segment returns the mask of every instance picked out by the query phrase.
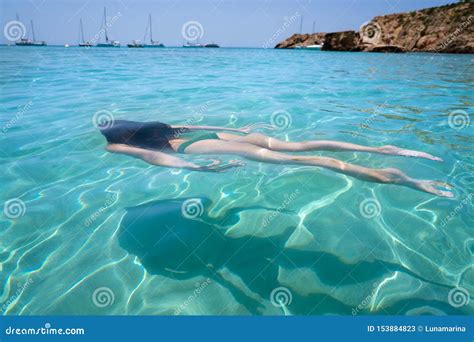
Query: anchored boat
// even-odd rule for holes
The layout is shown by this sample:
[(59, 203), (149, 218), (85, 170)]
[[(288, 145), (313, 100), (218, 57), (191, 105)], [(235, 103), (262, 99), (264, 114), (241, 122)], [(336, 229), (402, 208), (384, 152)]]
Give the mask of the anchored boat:
[(147, 34), (149, 29), (150, 33), (150, 44), (146, 44), (142, 43), (141, 42), (136, 40), (132, 41), (132, 43), (126, 45), (130, 48), (160, 48), (165, 46), (161, 43), (161, 42), (153, 40), (152, 29), (152, 21), (151, 14), (149, 14), (149, 19), (145, 32), (143, 39), (143, 41), (146, 41)]
[(83, 28), (82, 17), (80, 20), (80, 28), (81, 40), (78, 45), (81, 47), (91, 47), (94, 45), (91, 42), (87, 41), (85, 41), (84, 36)]
[[(31, 29), (33, 38), (33, 40), (31, 40), (28, 38), (22, 38), (14, 43), (16, 44), (14, 45), (21, 46), (45, 46), (47, 45), (45, 41), (36, 41), (35, 33), (34, 28), (33, 20), (30, 21), (31, 25)], [(17, 21), (21, 21), (19, 19), (18, 13), (17, 16)]]
[(100, 47), (120, 47), (120, 42), (116, 40), (109, 40), (108, 36), (107, 27), (107, 22), (106, 9), (104, 6), (104, 14), (102, 24), (105, 31), (105, 43), (100, 43), (95, 46)]
[[(157, 48), (164, 47), (164, 43), (163, 45), (160, 41), (155, 41), (153, 40), (152, 31), (152, 21), (151, 14), (149, 14), (149, 23), (147, 27), (148, 30), (148, 26), (150, 30), (150, 44), (145, 44), (145, 48)], [(147, 30), (146, 30), (145, 35), (146, 38), (146, 36)], [(144, 39), (145, 42), (145, 38)]]
[(182, 46), (185, 48), (202, 48), (205, 46), (199, 43), (195, 43), (187, 42)]
[(133, 42), (132, 40), (132, 43), (127, 44), (127, 47), (130, 48), (143, 48), (144, 46), (144, 44), (143, 44), (138, 41), (134, 40)]

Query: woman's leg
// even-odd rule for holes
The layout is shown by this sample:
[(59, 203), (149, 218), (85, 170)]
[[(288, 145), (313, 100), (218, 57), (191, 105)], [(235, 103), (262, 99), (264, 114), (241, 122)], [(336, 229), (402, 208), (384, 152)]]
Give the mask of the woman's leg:
[(344, 151), (354, 151), (376, 153), (388, 155), (394, 155), (403, 156), (424, 158), (438, 161), (442, 161), (442, 159), (423, 152), (402, 149), (394, 146), (388, 145), (377, 147), (371, 147), (344, 142), (324, 140), (319, 140), (299, 142), (287, 142), (259, 133), (252, 133), (242, 136), (226, 133), (219, 133), (218, 135), (222, 140), (248, 143), (266, 148), (271, 150), (278, 151), (296, 152), (305, 151), (316, 151), (316, 150), (337, 152)]
[(402, 185), (422, 191), (445, 197), (453, 197), (453, 193), (449, 191), (440, 190), (435, 187), (443, 187), (449, 189), (450, 187), (441, 182), (425, 180), (416, 180), (409, 177), (399, 170), (394, 168), (380, 169), (372, 169), (343, 162), (336, 159), (326, 157), (290, 155), (274, 151), (258, 146), (251, 144), (232, 141), (212, 140), (202, 140), (194, 143), (185, 149), (186, 154), (229, 154), (242, 156), (248, 159), (277, 164), (293, 164), (315, 166), (325, 168), (363, 180), (372, 182), (381, 183)]

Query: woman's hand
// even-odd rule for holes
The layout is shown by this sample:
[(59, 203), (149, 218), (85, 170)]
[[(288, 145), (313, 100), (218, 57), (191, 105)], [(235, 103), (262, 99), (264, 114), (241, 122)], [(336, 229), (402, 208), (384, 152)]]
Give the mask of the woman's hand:
[(275, 130), (275, 128), (273, 125), (264, 123), (263, 122), (259, 122), (259, 123), (250, 124), (242, 127), (237, 130), (240, 132), (245, 133), (247, 134), (254, 130), (258, 129), (262, 129)]
[(234, 168), (245, 166), (245, 163), (241, 161), (237, 160), (231, 160), (227, 162), (223, 162), (219, 160), (214, 159), (210, 164), (196, 167), (195, 170), (213, 172), (226, 172)]

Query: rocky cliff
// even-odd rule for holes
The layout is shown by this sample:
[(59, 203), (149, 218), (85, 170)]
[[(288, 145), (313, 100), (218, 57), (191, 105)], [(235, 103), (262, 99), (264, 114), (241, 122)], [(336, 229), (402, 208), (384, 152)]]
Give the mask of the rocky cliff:
[(326, 33), (315, 33), (311, 34), (294, 34), (290, 37), (276, 45), (275, 48), (293, 48), (297, 46), (307, 46), (317, 44), (322, 44), (324, 40)]
[(407, 51), (441, 52), (452, 53), (474, 53), (474, 3), (464, 2), (410, 12), (378, 16), (374, 18), (368, 23), (361, 26), (359, 32), (349, 31), (321, 34), (294, 35), (276, 46), (278, 48), (292, 48), (296, 45), (304, 46), (313, 44), (314, 40), (321, 40), (322, 35), (324, 41), (323, 50), (344, 51), (400, 52)]

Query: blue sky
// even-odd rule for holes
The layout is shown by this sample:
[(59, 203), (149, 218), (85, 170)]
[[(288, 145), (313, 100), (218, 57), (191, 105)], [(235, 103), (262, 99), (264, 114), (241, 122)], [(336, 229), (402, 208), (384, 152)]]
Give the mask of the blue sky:
[[(45, 40), (50, 44), (77, 44), (79, 31), (79, 18), (83, 19), (86, 39), (91, 39), (100, 29), (103, 7), (107, 7), (108, 17), (118, 16), (110, 28), (110, 37), (121, 41), (122, 45), (134, 39), (143, 39), (148, 13), (152, 13), (154, 20), (153, 26), (154, 37), (169, 46), (181, 45), (184, 40), (182, 33), (183, 24), (190, 21), (197, 21), (203, 28), (201, 42), (217, 42), (222, 46), (261, 47), (280, 29), (284, 27), (285, 20), (297, 16), (276, 40), (281, 40), (299, 31), (301, 15), (303, 19), (303, 32), (310, 32), (315, 21), (315, 31), (329, 32), (352, 29), (358, 29), (360, 25), (375, 16), (436, 6), (454, 2), (441, 0), (214, 0), (160, 0), (154, 1), (141, 0), (0, 0), (0, 17), (2, 28), (10, 21), (15, 19), (16, 13), (20, 14), (20, 20), (29, 26), (29, 20), (34, 19), (37, 40)], [(0, 43), (7, 43), (4, 34), (1, 35)]]

